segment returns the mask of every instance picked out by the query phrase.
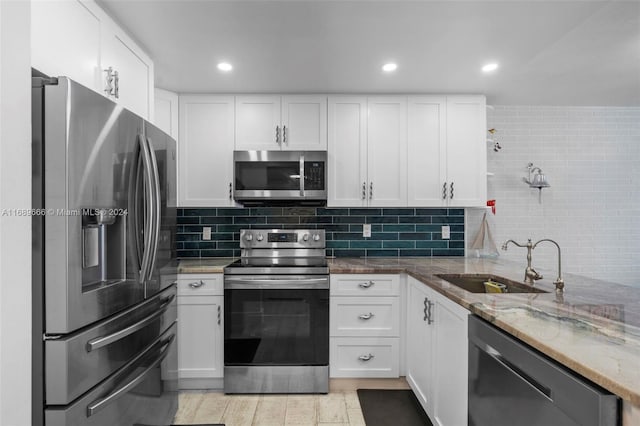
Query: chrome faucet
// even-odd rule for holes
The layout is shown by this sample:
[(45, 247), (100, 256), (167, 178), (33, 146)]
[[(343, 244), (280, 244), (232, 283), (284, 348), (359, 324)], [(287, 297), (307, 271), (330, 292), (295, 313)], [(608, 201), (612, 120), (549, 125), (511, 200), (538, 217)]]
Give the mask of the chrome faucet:
[(509, 243), (513, 243), (515, 245), (519, 247), (527, 248), (527, 266), (525, 272), (524, 282), (530, 285), (533, 285), (535, 280), (539, 280), (544, 277), (536, 271), (531, 265), (532, 255), (532, 250), (534, 246), (529, 238), (527, 243), (523, 245), (518, 243), (513, 240), (507, 240), (502, 246), (502, 250), (506, 251)]
[(532, 250), (540, 243), (545, 241), (553, 243), (557, 247), (558, 255), (558, 276), (554, 283), (557, 292), (563, 292), (564, 285), (564, 281), (562, 277), (561, 266), (561, 251), (560, 247), (556, 241), (549, 239), (541, 239), (532, 246)]

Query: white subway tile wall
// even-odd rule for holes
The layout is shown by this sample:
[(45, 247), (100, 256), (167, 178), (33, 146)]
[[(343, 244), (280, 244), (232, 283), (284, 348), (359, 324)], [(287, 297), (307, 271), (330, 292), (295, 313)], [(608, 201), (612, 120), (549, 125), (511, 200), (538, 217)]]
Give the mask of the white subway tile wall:
[[(495, 153), (492, 144), (488, 145), (488, 171), (496, 174), (488, 178), (488, 199), (496, 199), (497, 215), (488, 214), (496, 243), (500, 246), (504, 240), (513, 239), (519, 242), (549, 238), (556, 240), (562, 248), (563, 271), (629, 285), (640, 286), (640, 107), (568, 107), (496, 106), (487, 113), (488, 128), (494, 128), (498, 131), (491, 137), (499, 142), (503, 149)], [(543, 242), (533, 253), (533, 266), (546, 270), (545, 278), (554, 278), (557, 263), (555, 246)], [(530, 162), (542, 169), (552, 187), (542, 190), (542, 203), (538, 203), (538, 190), (529, 188), (522, 180), (528, 173), (526, 165)], [(482, 210), (468, 210), (467, 215), (468, 241), (472, 241), (482, 218)], [(500, 250), (500, 257), (526, 264), (525, 249), (510, 246), (507, 252)]]

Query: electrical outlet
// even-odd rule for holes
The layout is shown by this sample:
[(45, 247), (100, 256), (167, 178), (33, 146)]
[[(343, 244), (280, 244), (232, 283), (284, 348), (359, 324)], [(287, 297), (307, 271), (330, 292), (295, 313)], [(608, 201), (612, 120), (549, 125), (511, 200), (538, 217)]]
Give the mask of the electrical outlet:
[(203, 227), (202, 239), (205, 240), (211, 240), (211, 227)]
[(363, 237), (371, 237), (371, 224), (363, 224)]
[(445, 225), (441, 227), (442, 240), (443, 239), (450, 239), (450, 226), (446, 225)]

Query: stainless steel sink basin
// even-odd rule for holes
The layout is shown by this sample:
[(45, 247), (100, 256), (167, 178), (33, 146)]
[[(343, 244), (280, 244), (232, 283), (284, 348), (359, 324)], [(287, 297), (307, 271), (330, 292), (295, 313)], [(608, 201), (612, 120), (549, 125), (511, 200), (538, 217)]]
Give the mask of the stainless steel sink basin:
[(506, 287), (502, 293), (549, 293), (546, 291), (532, 287), (526, 284), (515, 281), (499, 276), (488, 274), (437, 274), (436, 276), (454, 285), (472, 293), (487, 293), (483, 282), (490, 280), (495, 283), (503, 284)]

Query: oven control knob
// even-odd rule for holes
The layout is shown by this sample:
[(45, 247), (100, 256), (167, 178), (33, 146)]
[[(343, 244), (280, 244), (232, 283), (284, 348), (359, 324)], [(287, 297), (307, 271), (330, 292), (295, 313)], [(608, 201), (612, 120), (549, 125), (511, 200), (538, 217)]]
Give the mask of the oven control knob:
[(257, 237), (257, 241), (262, 241), (264, 237), (263, 236), (262, 234), (258, 234)]
[(309, 237), (309, 235), (305, 233), (302, 238), (304, 242), (305, 241), (308, 241)]
[(246, 234), (245, 239), (245, 240), (250, 241), (254, 240), (253, 239), (253, 235), (251, 234)]
[(315, 234), (314, 236), (313, 234), (313, 239), (314, 241), (318, 241), (320, 240), (320, 236), (319, 234)]

